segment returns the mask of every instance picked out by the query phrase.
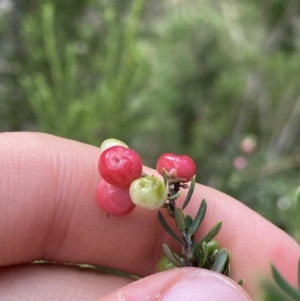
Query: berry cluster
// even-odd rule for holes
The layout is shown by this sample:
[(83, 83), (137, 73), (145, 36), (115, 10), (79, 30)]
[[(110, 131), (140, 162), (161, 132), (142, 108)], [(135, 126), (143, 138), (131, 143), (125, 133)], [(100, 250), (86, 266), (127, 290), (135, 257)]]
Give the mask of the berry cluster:
[[(98, 164), (99, 172), (102, 178), (96, 190), (96, 196), (99, 206), (110, 215), (119, 216), (124, 216), (128, 214), (137, 206), (152, 210), (164, 208), (169, 216), (174, 220), (178, 233), (177, 235), (168, 224), (160, 210), (158, 210), (158, 219), (162, 226), (182, 247), (181, 255), (173, 252), (168, 245), (163, 244), (164, 255), (159, 262), (159, 270), (164, 270), (176, 267), (191, 266), (205, 268), (227, 275), (230, 273), (229, 254), (226, 249), (221, 249), (218, 242), (214, 240), (222, 225), (221, 221), (217, 222), (213, 228), (201, 239), (196, 241), (194, 235), (204, 218), (206, 211), (206, 200), (202, 201), (194, 218), (189, 215), (185, 215), (183, 211), (191, 199), (195, 185), (196, 165), (190, 157), (183, 155), (176, 155), (172, 153), (165, 153), (159, 157), (156, 167), (157, 172), (163, 176), (162, 180), (154, 176), (149, 176), (142, 171), (142, 162), (138, 154), (121, 141), (114, 139), (108, 139), (103, 142), (100, 148), (101, 152)], [(181, 193), (181, 189), (189, 189), (181, 208), (177, 206), (176, 201)]]
[(132, 182), (140, 177), (142, 173), (142, 162), (139, 155), (124, 143), (116, 139), (107, 139), (102, 144), (100, 148), (101, 154), (98, 163), (98, 169), (102, 178), (96, 189), (96, 198), (99, 205), (104, 211), (111, 215), (118, 216), (123, 216), (128, 214), (135, 208), (135, 204), (132, 201), (129, 192), (129, 188)]
[[(123, 216), (128, 214), (134, 209), (136, 205), (147, 209), (154, 210), (162, 207), (167, 199), (168, 193), (167, 187), (163, 181), (154, 176), (148, 176), (142, 172), (142, 162), (140, 156), (123, 142), (116, 139), (107, 139), (102, 144), (100, 148), (101, 154), (98, 163), (98, 169), (102, 178), (96, 190), (96, 196), (99, 206), (110, 215), (119, 216)], [(158, 159), (156, 169), (162, 176), (164, 169), (170, 181), (181, 183), (185, 183), (190, 181), (196, 172), (196, 167), (194, 162), (189, 156), (180, 156), (170, 153), (165, 153)]]

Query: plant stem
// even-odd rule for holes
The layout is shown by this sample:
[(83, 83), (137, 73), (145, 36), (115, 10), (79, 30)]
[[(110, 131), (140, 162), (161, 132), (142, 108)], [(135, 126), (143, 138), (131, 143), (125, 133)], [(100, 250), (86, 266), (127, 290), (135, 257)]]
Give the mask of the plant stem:
[(193, 266), (193, 254), (191, 249), (192, 245), (192, 242), (189, 236), (187, 235), (186, 230), (181, 230), (180, 232), (183, 240), (184, 244), (182, 248), (183, 249), (182, 252), (185, 257), (185, 262), (186, 266)]
[[(192, 244), (191, 237), (187, 234), (186, 229), (178, 229), (179, 233), (180, 232), (183, 243), (182, 248), (182, 253), (185, 257), (185, 265), (188, 266), (193, 266), (193, 261)], [(176, 206), (175, 200), (171, 199), (171, 198), (179, 192), (180, 188), (182, 188), (182, 184), (179, 182), (172, 183), (168, 182), (168, 187), (169, 193), (168, 202), (166, 206), (168, 213), (171, 218), (175, 219), (175, 214), (174, 214)]]

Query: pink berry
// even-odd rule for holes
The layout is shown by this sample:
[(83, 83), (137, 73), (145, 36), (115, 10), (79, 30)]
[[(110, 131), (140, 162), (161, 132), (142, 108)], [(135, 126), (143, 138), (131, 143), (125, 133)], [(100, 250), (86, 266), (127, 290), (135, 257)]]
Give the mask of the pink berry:
[(233, 163), (234, 168), (238, 170), (243, 170), (247, 167), (248, 163), (248, 161), (245, 157), (241, 156), (238, 156), (234, 158)]
[(112, 185), (108, 183), (103, 180), (101, 180), (97, 187), (96, 192), (96, 197), (98, 205), (106, 212), (111, 215), (116, 216), (124, 216), (128, 214), (135, 208), (135, 204), (131, 200), (129, 193), (129, 188), (119, 188)]
[(132, 182), (141, 176), (142, 170), (142, 162), (139, 155), (131, 149), (120, 146), (112, 146), (104, 151), (100, 156), (98, 164), (98, 168), (101, 176), (105, 181), (117, 187), (124, 188), (128, 188)]
[(162, 173), (163, 168), (174, 178), (178, 178), (182, 183), (189, 182), (195, 174), (196, 172), (196, 166), (194, 162), (189, 156), (183, 155), (178, 155), (171, 153), (163, 153), (159, 158), (157, 162), (156, 169), (161, 175)]
[(257, 140), (255, 136), (253, 135), (248, 135), (241, 141), (240, 145), (240, 149), (246, 154), (251, 154), (256, 150), (257, 146)]

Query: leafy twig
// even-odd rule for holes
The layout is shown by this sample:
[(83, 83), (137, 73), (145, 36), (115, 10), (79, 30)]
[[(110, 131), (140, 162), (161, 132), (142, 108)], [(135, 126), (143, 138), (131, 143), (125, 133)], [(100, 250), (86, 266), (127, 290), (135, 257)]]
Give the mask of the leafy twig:
[[(165, 219), (160, 211), (158, 211), (158, 218), (163, 227), (175, 240), (181, 244), (182, 248), (182, 258), (170, 249), (170, 247), (165, 244), (163, 246), (164, 253), (171, 263), (178, 267), (185, 266), (190, 266), (206, 268), (229, 276), (230, 272), (230, 257), (228, 252), (225, 248), (220, 250), (218, 244), (214, 245), (213, 249), (209, 248), (212, 244), (212, 240), (219, 232), (222, 225), (221, 221), (217, 222), (213, 228), (201, 239), (197, 242), (194, 241), (194, 235), (199, 228), (204, 218), (207, 208), (207, 204), (205, 200), (202, 200), (197, 213), (194, 219), (189, 215), (185, 215), (183, 211), (189, 203), (193, 194), (195, 185), (195, 175), (192, 179), (189, 186), (185, 183), (181, 183), (181, 179), (169, 178), (167, 172), (163, 171), (164, 184), (168, 187), (168, 196), (163, 207), (167, 210), (168, 215), (174, 220), (178, 233), (178, 235), (174, 232)], [(176, 201), (181, 194), (180, 190), (189, 188), (186, 197), (181, 208), (177, 208)]]

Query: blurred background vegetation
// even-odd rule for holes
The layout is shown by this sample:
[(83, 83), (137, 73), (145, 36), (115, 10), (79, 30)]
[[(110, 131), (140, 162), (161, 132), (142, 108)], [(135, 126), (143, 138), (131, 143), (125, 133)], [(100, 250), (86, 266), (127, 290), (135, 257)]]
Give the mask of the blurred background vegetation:
[(294, 193), (300, 181), (300, 0), (163, 0), (159, 1), (149, 0), (0, 0), (0, 131), (41, 131), (77, 140), (99, 146), (104, 139), (114, 137), (123, 140), (140, 153), (146, 165), (154, 166), (160, 153), (168, 151), (187, 154), (194, 158), (198, 166), (197, 181), (225, 192), (245, 203), (300, 241), (299, 222), (296, 216)]

